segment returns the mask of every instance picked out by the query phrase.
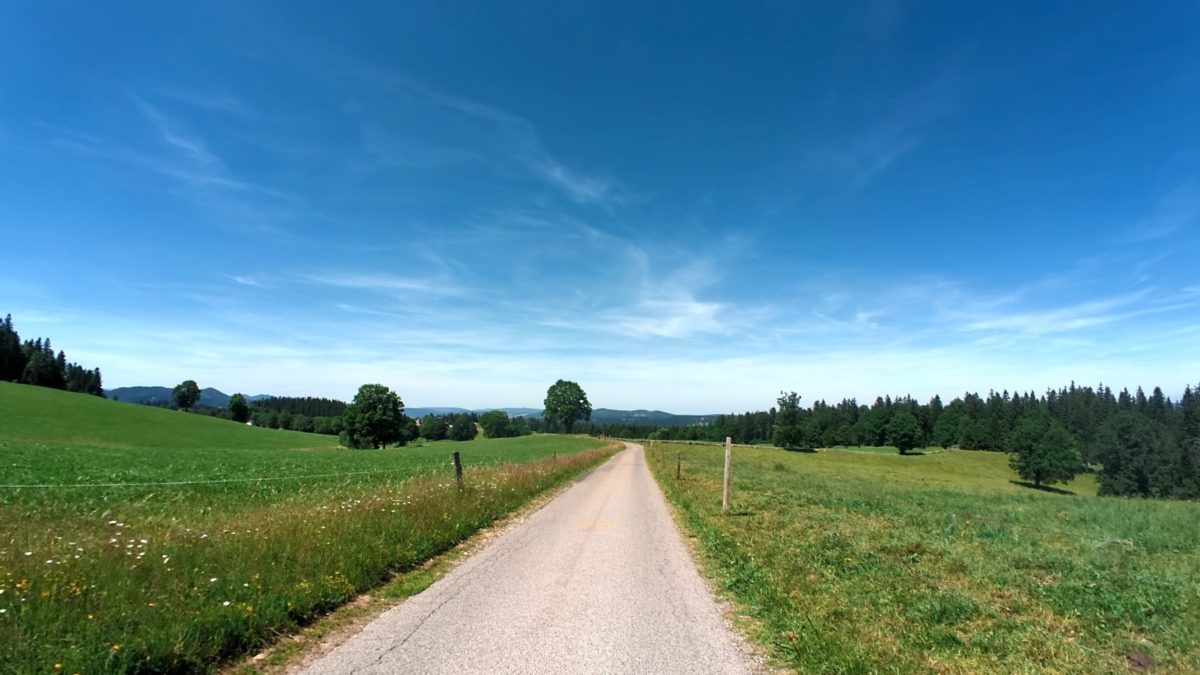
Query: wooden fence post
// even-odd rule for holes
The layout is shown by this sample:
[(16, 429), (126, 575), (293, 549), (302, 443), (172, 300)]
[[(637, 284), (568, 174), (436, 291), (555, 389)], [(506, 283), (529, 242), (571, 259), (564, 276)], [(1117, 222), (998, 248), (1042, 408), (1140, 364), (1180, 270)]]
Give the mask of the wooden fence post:
[(728, 514), (730, 510), (730, 495), (731, 473), (731, 437), (726, 437), (725, 442), (725, 452), (723, 490), (723, 506), (722, 510), (723, 514)]
[(457, 450), (453, 454), (453, 460), (458, 491), (461, 492), (463, 489), (463, 473), (460, 454)]
[(677, 456), (676, 477), (675, 475), (676, 480), (680, 480), (681, 476), (681, 452), (677, 452)]

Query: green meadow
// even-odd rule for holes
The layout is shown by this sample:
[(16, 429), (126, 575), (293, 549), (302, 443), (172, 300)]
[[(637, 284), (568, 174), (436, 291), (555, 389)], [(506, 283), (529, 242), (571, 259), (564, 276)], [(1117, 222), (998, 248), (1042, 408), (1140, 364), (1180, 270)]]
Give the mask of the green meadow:
[[(248, 427), (219, 419), (0, 382), (0, 672), (207, 672), (229, 659), (261, 646), (443, 551), (550, 488), (560, 485), (610, 455), (613, 448), (592, 439), (552, 436), (437, 443), (378, 451), (339, 449), (333, 437)], [(462, 453), (467, 488), (457, 491), (450, 457), (454, 450)]]
[[(909, 457), (850, 449), (803, 453), (740, 446), (734, 448), (731, 514), (721, 515), (722, 448), (714, 445), (647, 444), (648, 461), (715, 583), (733, 600), (749, 634), (778, 666), (805, 672), (1027, 672), (1116, 673), (1154, 666), (1160, 672), (1200, 672), (1200, 504), (1096, 497), (1094, 478), (1083, 475), (1057, 493), (1034, 490), (1017, 483), (1004, 454), (950, 450)], [(675, 480), (676, 460), (682, 456), (682, 480)]]

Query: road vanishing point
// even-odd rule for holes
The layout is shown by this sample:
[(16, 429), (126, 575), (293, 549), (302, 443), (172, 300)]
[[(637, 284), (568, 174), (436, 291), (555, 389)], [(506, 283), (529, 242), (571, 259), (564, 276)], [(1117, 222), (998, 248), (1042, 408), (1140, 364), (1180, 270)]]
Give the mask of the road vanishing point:
[(701, 577), (647, 467), (643, 447), (628, 442), (624, 450), (466, 560), (426, 590), (378, 617), (359, 633), (302, 671), (309, 675), (364, 673), (745, 673), (755, 670), (754, 661), (729, 625)]

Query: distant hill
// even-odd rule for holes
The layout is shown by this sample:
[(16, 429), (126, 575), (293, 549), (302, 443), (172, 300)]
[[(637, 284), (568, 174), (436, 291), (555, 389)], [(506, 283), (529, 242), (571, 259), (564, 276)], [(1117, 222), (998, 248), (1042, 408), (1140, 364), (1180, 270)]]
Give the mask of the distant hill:
[[(135, 386), (110, 389), (104, 391), (106, 397), (124, 402), (152, 405), (169, 406), (172, 402), (172, 388), (155, 386)], [(201, 388), (201, 395), (196, 407), (212, 407), (223, 408), (227, 406), (230, 396), (214, 388)], [(259, 395), (246, 396), (247, 401), (253, 401), (269, 397), (269, 395)]]
[(517, 407), (506, 408), (496, 407), (469, 409), (458, 407), (407, 407), (404, 413), (410, 417), (423, 417), (429, 414), (439, 415), (456, 414), (470, 412), (481, 414), (495, 410), (500, 410), (506, 413), (511, 417), (519, 416), (530, 417), (541, 417), (543, 410), (539, 408)]
[[(657, 410), (618, 410), (603, 408), (593, 409), (591, 421), (600, 424), (624, 424), (646, 426), (685, 426), (714, 421), (718, 415), (679, 415)], [(412, 417), (422, 417), (428, 414), (442, 415), (468, 412), (483, 413), (492, 410), (501, 410), (512, 416), (523, 416), (531, 418), (542, 418), (543, 408), (480, 408), (471, 410), (458, 407), (422, 407), (406, 409), (406, 414)]]
[(634, 410), (630, 411), (599, 408), (592, 411), (592, 422), (600, 424), (623, 424), (647, 426), (686, 426), (714, 421), (719, 416), (715, 414), (705, 415), (679, 415), (657, 410)]
[[(719, 415), (679, 415), (657, 410), (621, 410), (598, 408), (593, 410), (592, 421), (601, 424), (622, 424), (646, 426), (684, 426), (712, 422)], [(106, 397), (124, 402), (170, 406), (172, 398), (172, 387), (137, 386), (105, 390)], [(480, 414), (493, 410), (502, 410), (511, 417), (522, 416), (529, 418), (541, 418), (543, 412), (542, 408), (520, 407), (499, 408), (489, 407), (472, 409), (448, 406), (409, 407), (404, 411), (409, 417), (418, 418), (429, 414), (444, 415), (471, 412)], [(198, 406), (225, 408), (230, 396), (214, 388), (201, 389), (201, 395)], [(270, 397), (262, 394), (245, 397), (251, 402)]]
[[(140, 479), (171, 480), (185, 454), (171, 454), (211, 448), (256, 450), (277, 450), (338, 447), (335, 438), (313, 434), (252, 427), (201, 414), (188, 414), (29, 385), (0, 382), (0, 440), (19, 443), (26, 442), (50, 443), (72, 453), (70, 460), (63, 460), (63, 474), (73, 482), (76, 475), (117, 476), (133, 481)], [(162, 461), (140, 459), (131, 465), (103, 468), (115, 456), (114, 452), (127, 460), (152, 456)], [(20, 467), (9, 471), (8, 476), (20, 475)], [(95, 448), (107, 448), (102, 453)]]

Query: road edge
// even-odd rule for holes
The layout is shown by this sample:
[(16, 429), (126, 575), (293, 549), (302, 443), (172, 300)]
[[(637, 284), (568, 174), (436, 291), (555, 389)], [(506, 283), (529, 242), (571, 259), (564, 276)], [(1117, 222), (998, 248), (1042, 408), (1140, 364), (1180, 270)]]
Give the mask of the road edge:
[(559, 485), (535, 496), (526, 505), (480, 529), (448, 550), (432, 557), (413, 570), (398, 574), (386, 583), (349, 601), (296, 632), (279, 636), (273, 644), (228, 664), (216, 671), (222, 675), (296, 675), (352, 638), (378, 617), (423, 592), (457, 567), (549, 504), (560, 495), (591, 474), (629, 446), (615, 447), (620, 441), (609, 439), (609, 456)]
[(683, 542), (693, 565), (720, 613), (726, 627), (732, 636), (734, 645), (754, 672), (763, 675), (774, 675), (793, 671), (773, 665), (770, 657), (761, 645), (750, 637), (751, 633), (762, 633), (763, 628), (760, 622), (740, 610), (740, 606), (733, 596), (717, 587), (716, 580), (706, 565), (696, 536), (687, 529), (676, 505), (667, 497), (660, 484), (660, 477), (650, 466), (650, 454), (641, 442), (622, 441), (642, 447), (646, 470), (650, 475), (660, 497), (666, 505), (677, 534)]

